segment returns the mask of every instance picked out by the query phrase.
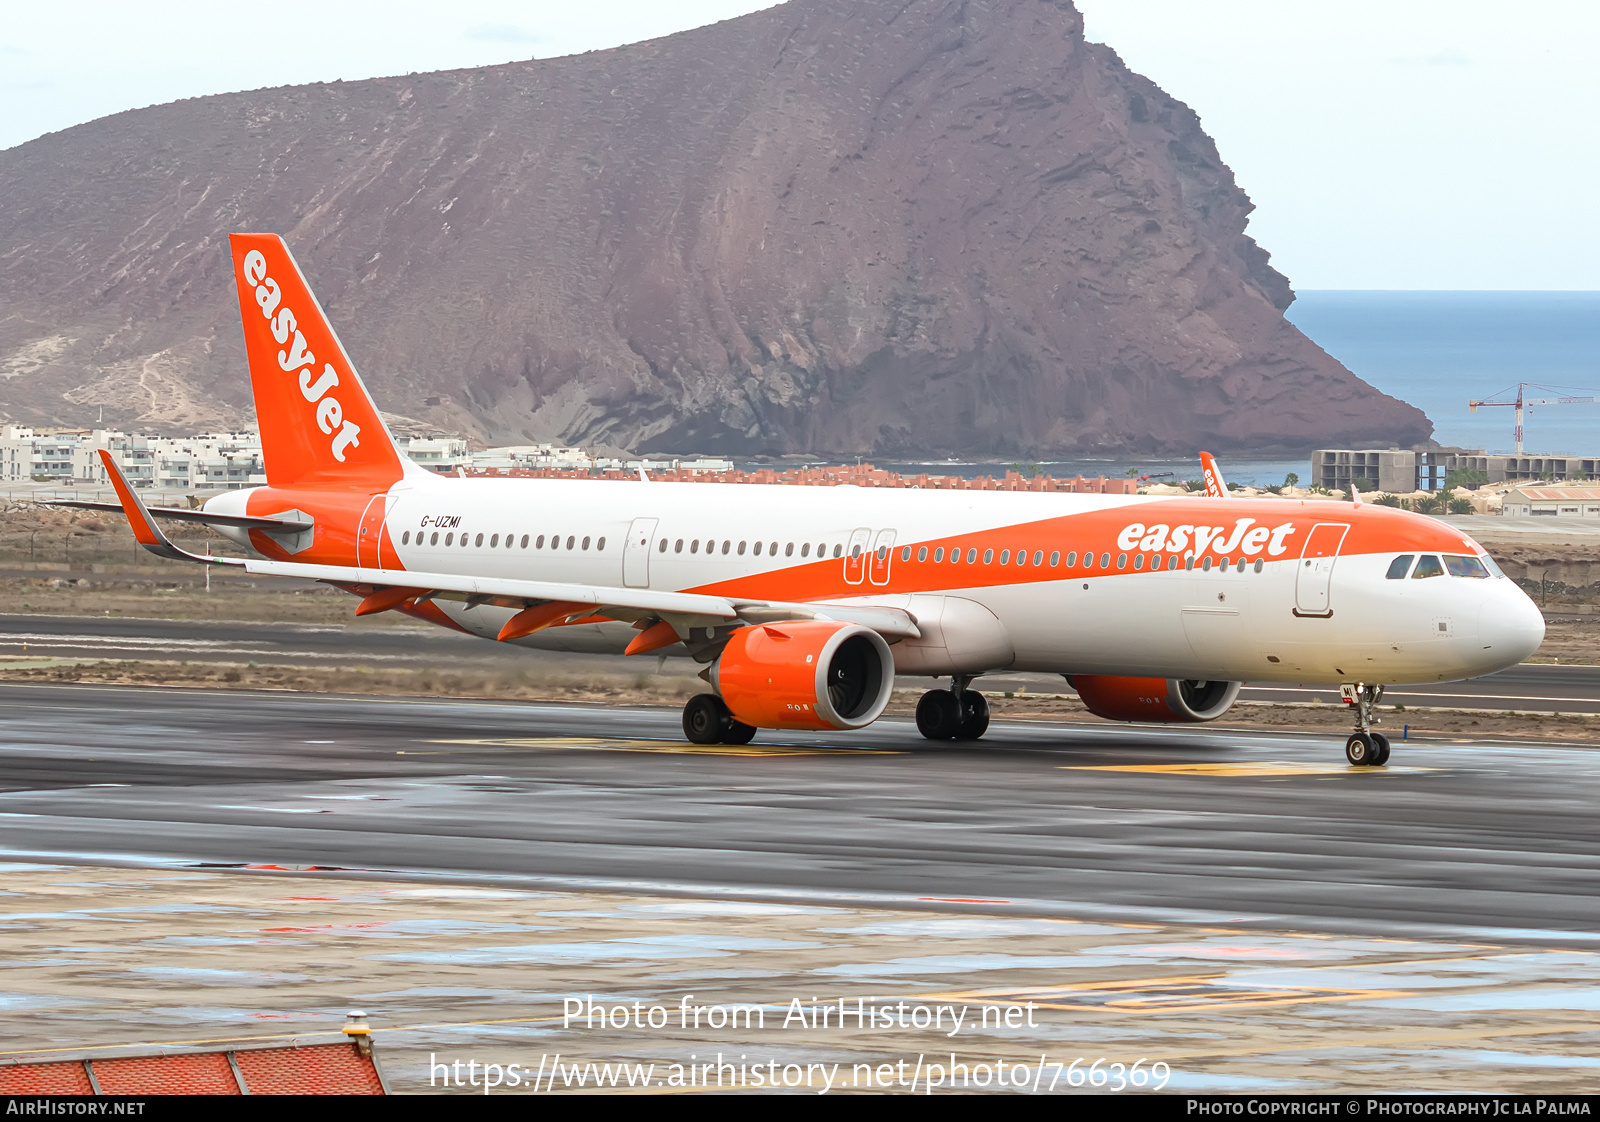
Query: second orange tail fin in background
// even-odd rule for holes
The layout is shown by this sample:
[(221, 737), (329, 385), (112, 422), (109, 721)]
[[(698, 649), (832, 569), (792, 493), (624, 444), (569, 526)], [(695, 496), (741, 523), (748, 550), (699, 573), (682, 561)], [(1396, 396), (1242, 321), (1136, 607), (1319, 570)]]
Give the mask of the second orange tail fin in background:
[(283, 240), (275, 234), (233, 234), (230, 239), (249, 368), (268, 482), (275, 486), (314, 482), (339, 483), (382, 488), (400, 479), (404, 471), (402, 459), (373, 402)]

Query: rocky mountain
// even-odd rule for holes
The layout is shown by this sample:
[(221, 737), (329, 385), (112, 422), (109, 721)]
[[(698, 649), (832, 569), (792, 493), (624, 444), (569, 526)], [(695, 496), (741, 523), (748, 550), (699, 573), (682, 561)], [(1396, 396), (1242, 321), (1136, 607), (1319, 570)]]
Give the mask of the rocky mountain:
[(1420, 412), (1367, 386), (1284, 321), (1292, 290), (1244, 230), (1251, 206), (1192, 111), (1083, 36), (1081, 17), (1067, 0), (798, 0), (745, 17), (638, 45), (553, 60), (206, 97), (115, 115), (0, 152), (0, 410), (20, 423), (107, 423), (176, 429), (249, 423), (251, 408), (225, 240), (231, 230), (273, 230), (285, 235), (381, 405), (400, 415), (496, 441), (603, 442), (642, 451), (1035, 457), (1092, 451), (1259, 450), (1426, 439), (1432, 426)]

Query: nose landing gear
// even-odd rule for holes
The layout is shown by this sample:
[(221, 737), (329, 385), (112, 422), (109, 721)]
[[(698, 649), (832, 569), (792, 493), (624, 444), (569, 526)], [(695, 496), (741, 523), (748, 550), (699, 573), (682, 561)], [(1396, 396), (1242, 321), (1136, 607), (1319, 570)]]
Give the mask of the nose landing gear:
[(966, 688), (971, 679), (963, 676), (955, 676), (950, 690), (929, 690), (919, 701), (916, 712), (917, 727), (924, 737), (931, 740), (975, 740), (983, 736), (989, 726), (990, 712), (986, 698), (980, 693)]
[(1353, 766), (1383, 766), (1388, 762), (1391, 746), (1387, 736), (1371, 731), (1371, 726), (1379, 720), (1373, 713), (1384, 692), (1383, 685), (1358, 683), (1341, 686), (1342, 699), (1356, 711), (1356, 730), (1348, 739), (1346, 745), (1346, 760)]

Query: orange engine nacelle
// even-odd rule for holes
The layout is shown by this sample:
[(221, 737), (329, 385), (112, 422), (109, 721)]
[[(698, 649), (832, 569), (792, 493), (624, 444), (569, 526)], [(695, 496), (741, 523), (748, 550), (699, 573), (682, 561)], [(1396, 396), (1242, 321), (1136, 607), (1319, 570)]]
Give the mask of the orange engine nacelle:
[(861, 625), (827, 621), (799, 621), (747, 626), (735, 631), (711, 669), (711, 682), (738, 721), (758, 728), (819, 730), (861, 728), (883, 713), (893, 688), (894, 663), (886, 641), (877, 633)]
[(1242, 686), (1239, 682), (1096, 676), (1074, 676), (1068, 679), (1088, 709), (1097, 716), (1111, 720), (1174, 723), (1210, 721), (1222, 716), (1236, 700)]

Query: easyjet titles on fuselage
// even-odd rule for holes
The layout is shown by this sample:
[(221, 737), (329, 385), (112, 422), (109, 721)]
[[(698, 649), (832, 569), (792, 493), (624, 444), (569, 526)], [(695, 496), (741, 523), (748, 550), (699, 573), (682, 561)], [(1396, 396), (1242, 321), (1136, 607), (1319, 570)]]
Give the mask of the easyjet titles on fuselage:
[(1163, 551), (1179, 555), (1189, 549), (1197, 557), (1211, 549), (1220, 554), (1231, 554), (1237, 551), (1248, 557), (1255, 557), (1265, 548), (1267, 555), (1276, 557), (1288, 553), (1287, 538), (1296, 531), (1291, 521), (1274, 527), (1254, 526), (1257, 519), (1247, 517), (1236, 520), (1230, 535), (1225, 526), (1213, 526), (1184, 524), (1173, 527), (1160, 523), (1149, 525), (1137, 522), (1125, 526), (1117, 537), (1117, 545), (1122, 550)]

